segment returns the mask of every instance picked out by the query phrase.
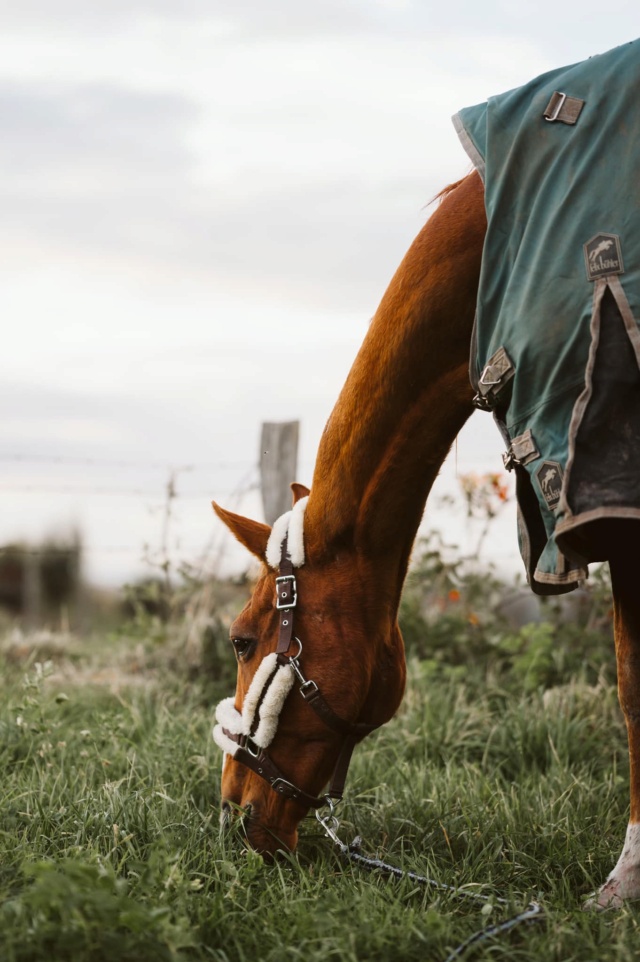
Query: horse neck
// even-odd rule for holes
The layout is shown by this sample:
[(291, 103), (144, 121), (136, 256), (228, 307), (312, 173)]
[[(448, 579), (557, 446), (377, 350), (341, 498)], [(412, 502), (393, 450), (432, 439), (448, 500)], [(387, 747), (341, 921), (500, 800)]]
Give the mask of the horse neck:
[(411, 246), (384, 296), (322, 436), (304, 525), (311, 554), (323, 555), (346, 547), (365, 559), (388, 587), (390, 575), (396, 604), (399, 597), (410, 554), (428, 494), (452, 442), (472, 410), (467, 364), (486, 221), (481, 182), (472, 174), (449, 192)]

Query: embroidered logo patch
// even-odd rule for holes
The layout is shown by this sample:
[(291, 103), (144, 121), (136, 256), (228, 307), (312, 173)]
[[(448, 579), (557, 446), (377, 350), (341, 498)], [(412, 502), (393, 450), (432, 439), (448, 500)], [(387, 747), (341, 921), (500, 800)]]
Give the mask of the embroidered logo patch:
[(550, 508), (555, 508), (559, 502), (562, 488), (563, 478), (563, 471), (561, 466), (558, 462), (552, 461), (544, 461), (536, 471), (535, 476), (543, 496), (549, 507)]
[(621, 250), (620, 239), (617, 235), (606, 233), (599, 233), (589, 240), (584, 246), (584, 254), (588, 279), (592, 281), (607, 274), (619, 274), (624, 273)]

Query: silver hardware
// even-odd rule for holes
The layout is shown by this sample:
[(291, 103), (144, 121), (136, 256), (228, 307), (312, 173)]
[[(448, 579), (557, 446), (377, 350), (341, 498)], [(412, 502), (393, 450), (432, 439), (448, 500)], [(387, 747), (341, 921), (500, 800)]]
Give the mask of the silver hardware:
[(559, 98), (554, 111), (549, 117), (545, 112), (544, 118), (546, 121), (551, 122), (557, 120), (560, 113), (564, 105), (567, 98), (566, 93), (557, 92)]
[[(297, 585), (295, 575), (276, 576), (276, 608), (279, 610), (295, 607), (297, 602)], [(281, 604), (280, 597), (287, 597), (289, 591), (279, 592), (279, 585), (284, 586), (284, 582), (291, 582), (290, 591), (291, 589), (291, 599)]]
[(530, 427), (520, 435), (511, 439), (510, 452), (513, 457), (513, 463), (516, 464), (526, 465), (540, 457), (540, 453)]
[(513, 470), (514, 466), (522, 464), (517, 458), (516, 458), (511, 449), (507, 451), (502, 453), (502, 459), (505, 470), (509, 471)]
[(490, 365), (487, 365), (483, 371), (480, 379), (480, 383), (485, 386), (494, 386), (500, 384), (501, 380), (500, 377), (495, 380), (487, 380), (485, 376), (491, 371)]
[(272, 788), (279, 793), (284, 793), (288, 788), (292, 798), (298, 798), (298, 789), (290, 782), (283, 778), (279, 777), (272, 781)]
[(302, 697), (306, 700), (318, 691), (318, 687), (314, 680), (309, 679), (309, 680), (304, 681), (299, 690)]
[(554, 91), (542, 115), (545, 120), (549, 122), (558, 122), (566, 125), (573, 126), (577, 123), (586, 102), (582, 99), (577, 97), (573, 97), (558, 91)]
[(335, 812), (338, 802), (333, 800), (328, 794), (324, 796), (325, 805), (329, 807), (329, 813), (323, 816), (320, 809), (316, 809), (316, 818), (326, 833), (337, 844), (346, 851), (346, 846), (340, 841), (336, 834), (339, 827), (339, 821), (335, 815)]
[(484, 397), (480, 393), (474, 396), (472, 403), (478, 410), (487, 411), (491, 411), (491, 405), (488, 399)]
[(298, 663), (297, 658), (293, 657), (289, 659), (289, 663), (294, 671), (298, 679), (302, 685), (306, 684), (307, 680), (304, 675)]
[(327, 794), (323, 796), (326, 806), (330, 808), (329, 817), (334, 816), (335, 811), (339, 803), (339, 800), (335, 800)]
[(307, 679), (303, 673), (298, 660), (302, 651), (302, 644), (297, 636), (293, 639), (298, 643), (299, 649), (297, 655), (289, 657), (289, 663), (293, 670), (300, 684), (300, 695), (306, 700), (319, 690), (316, 682), (311, 679)]
[(298, 660), (300, 658), (302, 651), (302, 644), (299, 638), (295, 635), (294, 639), (299, 646), (297, 654), (289, 657), (289, 663), (301, 684), (304, 685), (307, 681), (300, 667)]
[[(501, 345), (487, 361), (478, 380), (478, 397), (474, 398), (474, 405), (479, 408), (486, 409), (486, 405), (490, 408), (495, 405), (498, 395), (513, 377), (515, 373), (515, 368), (505, 348)], [(480, 402), (480, 397), (485, 398), (485, 403)]]

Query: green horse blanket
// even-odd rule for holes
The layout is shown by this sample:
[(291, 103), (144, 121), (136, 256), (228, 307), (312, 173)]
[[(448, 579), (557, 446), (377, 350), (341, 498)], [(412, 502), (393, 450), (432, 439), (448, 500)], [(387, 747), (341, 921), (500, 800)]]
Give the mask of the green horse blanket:
[(483, 180), (488, 224), (482, 264), (470, 368), (477, 406), (492, 411), (507, 445), (505, 465), (516, 470), (519, 542), (531, 587), (540, 595), (570, 591), (587, 576), (587, 563), (608, 557), (607, 533), (640, 518), (640, 277), (640, 39), (578, 64), (549, 72), (526, 85), (460, 111), (453, 120), (460, 139)]

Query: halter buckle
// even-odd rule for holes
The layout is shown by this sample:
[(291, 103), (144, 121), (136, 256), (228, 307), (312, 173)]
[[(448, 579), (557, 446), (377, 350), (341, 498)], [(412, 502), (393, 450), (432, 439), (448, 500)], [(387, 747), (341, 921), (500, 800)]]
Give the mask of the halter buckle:
[[(279, 576), (275, 578), (276, 586), (276, 609), (280, 610), (295, 607), (297, 603), (297, 585), (295, 575), (289, 575)], [(286, 582), (291, 582), (291, 599), (281, 603), (281, 595), (288, 600), (289, 592), (288, 589), (281, 593), (280, 588)]]
[(296, 800), (299, 795), (298, 789), (289, 781), (283, 778), (277, 778), (270, 783), (273, 790), (280, 794), (284, 794), (289, 798)]

